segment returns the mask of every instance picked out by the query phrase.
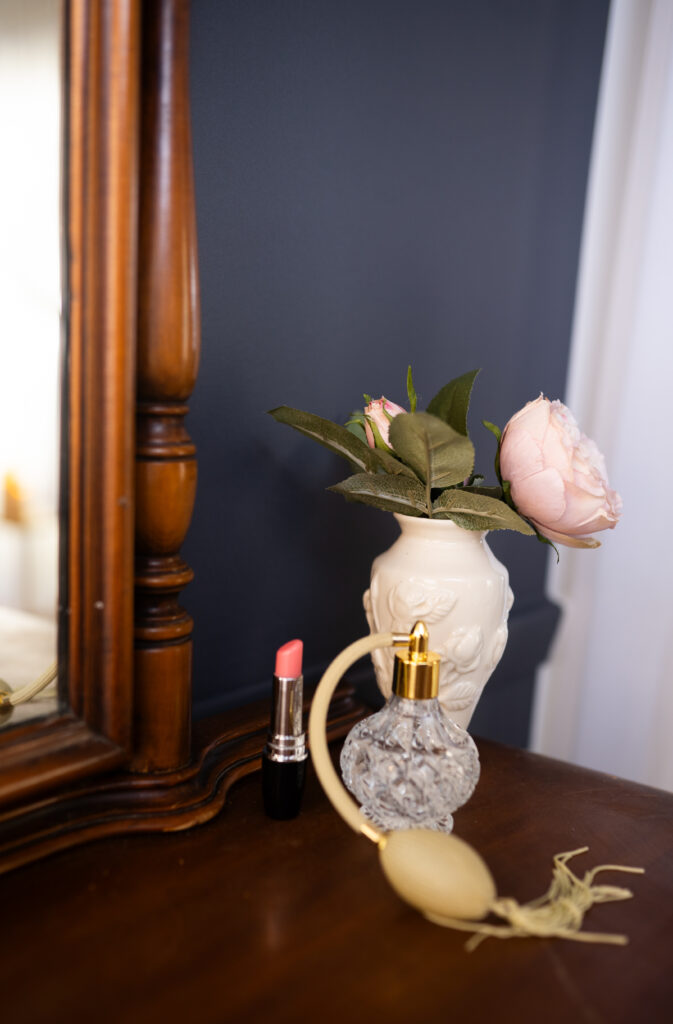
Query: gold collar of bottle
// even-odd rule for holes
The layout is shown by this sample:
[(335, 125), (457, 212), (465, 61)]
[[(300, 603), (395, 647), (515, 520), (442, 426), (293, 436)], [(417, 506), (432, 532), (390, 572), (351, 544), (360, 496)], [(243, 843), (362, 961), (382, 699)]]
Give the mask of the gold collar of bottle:
[(408, 648), (396, 652), (393, 685), (394, 694), (405, 699), (425, 700), (437, 697), (439, 686), (439, 676), (440, 656), (436, 653), (428, 650), (429, 638), (428, 628), (420, 621), (415, 624), (409, 637)]

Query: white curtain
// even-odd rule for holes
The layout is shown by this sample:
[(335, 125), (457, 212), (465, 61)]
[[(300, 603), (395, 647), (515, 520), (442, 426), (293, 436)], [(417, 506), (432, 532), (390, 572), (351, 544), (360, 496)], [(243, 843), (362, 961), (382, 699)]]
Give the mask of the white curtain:
[(563, 617), (549, 663), (540, 671), (531, 741), (534, 750), (673, 791), (673, 528), (673, 401), (673, 0), (612, 0), (589, 179), (566, 401), (585, 431), (605, 453), (611, 484), (623, 495), (623, 519), (598, 551), (561, 550), (561, 563), (549, 562), (548, 592), (562, 607)]

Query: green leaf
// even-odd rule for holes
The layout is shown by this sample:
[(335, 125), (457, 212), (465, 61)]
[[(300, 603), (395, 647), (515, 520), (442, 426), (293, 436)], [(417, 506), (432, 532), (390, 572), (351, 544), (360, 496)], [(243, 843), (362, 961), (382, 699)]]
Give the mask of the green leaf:
[(487, 428), (496, 438), (499, 445), (502, 437), (502, 432), (498, 426), (486, 420), (482, 420), (483, 426)]
[(395, 453), (414, 470), (417, 476), (431, 488), (442, 488), (457, 484), (471, 475), (474, 462), (474, 449), (470, 440), (436, 417), (426, 412), (401, 414), (393, 420), (390, 430), (390, 440)]
[(377, 454), (345, 427), (337, 424), (313, 414), (285, 406), (282, 406), (268, 411), (276, 420), (292, 427), (301, 433), (313, 439), (334, 453), (346, 459), (356, 468), (369, 473), (376, 473), (382, 463)]
[(432, 504), (433, 518), (449, 518), (464, 528), (472, 530), (486, 530), (511, 529), (526, 535), (534, 535), (536, 531), (527, 521), (501, 500), (479, 493), (461, 488), (445, 490)]
[(416, 411), (417, 401), (417, 395), (413, 383), (412, 368), (409, 364), (407, 374), (407, 391), (410, 408), (410, 412), (413, 413)]
[(497, 441), (496, 456), (495, 454), (494, 466), (497, 479), (503, 487), (505, 492), (505, 498), (509, 503), (509, 483), (506, 488), (502, 480), (500, 468), (500, 449), (502, 438), (502, 432), (498, 426), (486, 420), (482, 420), (482, 424), (494, 435)]
[(374, 474), (382, 471), (387, 474), (405, 476), (415, 480), (418, 479), (414, 471), (399, 460), (390, 451), (369, 448), (368, 444), (349, 428), (341, 426), (316, 415), (285, 406), (268, 411), (277, 421), (293, 427), (299, 432), (317, 441), (334, 453), (346, 459), (356, 469)]
[(427, 412), (441, 419), (464, 437), (468, 435), (467, 424), (467, 416), (473, 384), (476, 377), (481, 370), (477, 369), (464, 374), (452, 380), (441, 389), (428, 405)]
[(372, 401), (372, 398), (370, 394), (364, 393), (363, 395), (366, 405), (370, 405)]
[(462, 490), (471, 493), (480, 494), (498, 500), (503, 499), (503, 488), (499, 486), (484, 486), (480, 484), (475, 484), (473, 485), (465, 486)]
[(411, 467), (402, 462), (390, 451), (376, 448), (372, 450), (372, 453), (379, 464), (381, 470), (388, 474), (405, 476), (415, 480), (419, 479), (417, 475)]
[(424, 489), (418, 480), (408, 478), (379, 475), (375, 476), (365, 473), (361, 473), (350, 477), (327, 489), (342, 494), (347, 500), (359, 502), (387, 511), (418, 517), (423, 515), (426, 510)]
[[(557, 565), (560, 561), (560, 554), (558, 549), (554, 543), (548, 538), (535, 529), (535, 533), (538, 541), (542, 543), (552, 547), (556, 553)], [(589, 546), (595, 546), (594, 544)]]
[(349, 420), (345, 425), (347, 430), (364, 443), (367, 444), (366, 433), (361, 421), (357, 420)]

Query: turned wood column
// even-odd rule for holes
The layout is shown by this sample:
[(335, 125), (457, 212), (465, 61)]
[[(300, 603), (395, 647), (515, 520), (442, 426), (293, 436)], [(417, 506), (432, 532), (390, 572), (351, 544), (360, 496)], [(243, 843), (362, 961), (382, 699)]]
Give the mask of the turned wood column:
[(195, 384), (200, 346), (196, 241), (188, 91), (188, 0), (144, 0), (142, 28), (142, 90), (139, 211), (136, 502), (135, 675), (134, 694), (135, 729), (132, 768), (138, 771), (169, 771), (187, 763), (190, 755), (192, 619), (179, 605), (179, 594), (194, 575), (179, 553), (191, 519), (196, 483), (195, 447), (184, 426), (187, 402)]

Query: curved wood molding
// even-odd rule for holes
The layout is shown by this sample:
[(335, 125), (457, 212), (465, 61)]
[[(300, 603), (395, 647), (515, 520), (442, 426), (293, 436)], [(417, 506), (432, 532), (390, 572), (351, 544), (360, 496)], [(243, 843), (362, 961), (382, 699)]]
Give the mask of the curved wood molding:
[(195, 384), (199, 351), (199, 319), (195, 217), (188, 93), (188, 3), (184, 0), (149, 0), (143, 6), (142, 96), (139, 222), (136, 495), (135, 726), (131, 769), (143, 772), (172, 771), (187, 763), (190, 756), (192, 620), (178, 604), (179, 593), (193, 575), (178, 554), (191, 520), (196, 486), (195, 448), (184, 427), (185, 403)]
[[(114, 773), (102, 779), (86, 781), (36, 801), (15, 818), (11, 811), (0, 814), (0, 874), (78, 844), (114, 835), (182, 830), (208, 821), (224, 808), (228, 791), (237, 780), (259, 768), (268, 725), (268, 702), (259, 702), (199, 724), (195, 730), (195, 756), (187, 767), (170, 773), (142, 774)], [(330, 709), (328, 736), (331, 741), (340, 738), (368, 711), (354, 696), (351, 688), (338, 691)], [(263, 815), (260, 780), (259, 812)]]

